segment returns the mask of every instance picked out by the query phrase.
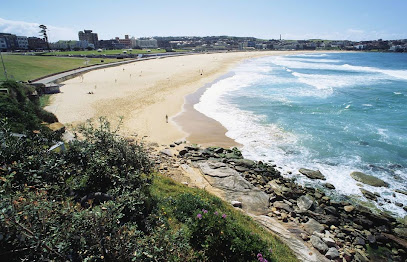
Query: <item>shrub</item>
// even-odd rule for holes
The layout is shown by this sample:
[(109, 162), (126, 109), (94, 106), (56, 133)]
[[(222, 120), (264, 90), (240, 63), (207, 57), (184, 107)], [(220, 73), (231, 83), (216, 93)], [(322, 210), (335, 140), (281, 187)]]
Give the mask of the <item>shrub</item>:
[(270, 254), (271, 244), (262, 240), (259, 235), (254, 234), (245, 228), (231, 217), (224, 213), (216, 211), (211, 213), (207, 209), (203, 209), (196, 214), (190, 225), (191, 234), (190, 241), (192, 247), (203, 252), (204, 256), (210, 261), (252, 261), (256, 259), (256, 255), (260, 252), (263, 254)]

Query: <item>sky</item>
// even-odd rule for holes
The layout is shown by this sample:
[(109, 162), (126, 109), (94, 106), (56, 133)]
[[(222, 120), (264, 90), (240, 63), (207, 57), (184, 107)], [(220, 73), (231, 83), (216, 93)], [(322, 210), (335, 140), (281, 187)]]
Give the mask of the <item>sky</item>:
[(238, 36), (250, 36), (262, 39), (278, 39), (281, 33), (283, 39), (294, 39), (298, 40), (309, 39), (350, 40), (354, 41), (384, 39), (407, 39), (407, 20), (405, 16), (407, 8), (407, 0), (261, 0), (170, 0), (141, 1), (135, 0), (17, 0), (0, 0), (0, 32), (29, 36), (39, 36), (39, 24), (47, 25), (50, 43), (60, 40), (78, 40), (78, 31), (89, 29), (97, 33), (100, 39), (111, 39), (117, 36), (123, 39), (125, 34), (136, 37), (167, 36), (217, 36), (221, 35)]

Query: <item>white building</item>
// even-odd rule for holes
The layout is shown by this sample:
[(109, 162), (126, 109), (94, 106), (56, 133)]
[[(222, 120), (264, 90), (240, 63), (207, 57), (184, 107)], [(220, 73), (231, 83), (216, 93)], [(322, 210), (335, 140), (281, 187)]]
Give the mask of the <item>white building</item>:
[(19, 49), (24, 49), (24, 50), (28, 49), (28, 38), (25, 36), (17, 36), (17, 45)]
[(152, 38), (150, 39), (139, 39), (131, 38), (131, 44), (133, 48), (139, 47), (143, 49), (146, 48), (158, 48), (158, 44), (157, 40)]

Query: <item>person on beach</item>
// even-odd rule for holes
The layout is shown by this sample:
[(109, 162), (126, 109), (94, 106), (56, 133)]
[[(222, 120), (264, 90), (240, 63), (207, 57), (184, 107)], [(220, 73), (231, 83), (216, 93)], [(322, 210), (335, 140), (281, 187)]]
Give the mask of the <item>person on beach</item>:
[(165, 116), (166, 120), (166, 123), (168, 123), (168, 115)]

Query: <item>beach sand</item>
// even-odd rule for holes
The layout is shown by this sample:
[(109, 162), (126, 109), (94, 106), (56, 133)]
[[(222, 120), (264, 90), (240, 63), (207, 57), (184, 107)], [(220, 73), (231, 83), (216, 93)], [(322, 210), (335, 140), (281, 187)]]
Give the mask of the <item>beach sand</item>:
[[(225, 74), (234, 66), (246, 59), (264, 56), (292, 54), (294, 52), (284, 51), (269, 51), (265, 52), (242, 52), (207, 54), (202, 54), (155, 59), (92, 71), (64, 82), (60, 93), (53, 96), (51, 104), (46, 109), (56, 115), (61, 123), (74, 126), (91, 118), (96, 119), (104, 115), (113, 124), (118, 123), (120, 117), (124, 117), (120, 132), (124, 136), (133, 136), (161, 144), (168, 144), (178, 140), (186, 139), (190, 142), (206, 145), (215, 145), (228, 147), (238, 145), (233, 141), (225, 136), (226, 129), (219, 123), (193, 110), (192, 104), (182, 115), (185, 95), (191, 94)], [(168, 123), (165, 119), (168, 115)]]

